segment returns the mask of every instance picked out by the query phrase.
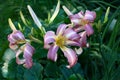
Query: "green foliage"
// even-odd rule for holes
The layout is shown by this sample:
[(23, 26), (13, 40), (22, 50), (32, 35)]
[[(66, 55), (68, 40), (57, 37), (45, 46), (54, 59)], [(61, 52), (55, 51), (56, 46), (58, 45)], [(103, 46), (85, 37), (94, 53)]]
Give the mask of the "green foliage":
[[(60, 54), (57, 62), (56, 63), (46, 59), (48, 50), (44, 49), (43, 42), (43, 38), (39, 29), (35, 24), (32, 19), (27, 9), (27, 5), (30, 4), (33, 9), (46, 30), (46, 31), (53, 30), (55, 31), (58, 25), (62, 23), (69, 23), (70, 21), (66, 14), (64, 12), (62, 8), (60, 9), (59, 13), (53, 22), (49, 24), (49, 17), (50, 15), (51, 17), (54, 12), (57, 2), (57, 0), (32, 0), (28, 1), (22, 0), (7, 0), (3, 1), (1, 0), (0, 3), (0, 80), (119, 80), (120, 78), (120, 13), (120, 5), (119, 7), (120, 1), (118, 0), (61, 0), (61, 6), (64, 5), (66, 6), (74, 13), (78, 12), (82, 10), (84, 11), (87, 9), (91, 10), (96, 11), (97, 17), (94, 24), (93, 23), (94, 33), (91, 37), (88, 38), (88, 42), (90, 43), (90, 47), (88, 48), (84, 48), (82, 53), (79, 57), (78, 63), (72, 68), (70, 69), (66, 68), (64, 64), (68, 64), (67, 61), (65, 62), (61, 52), (59, 52)], [(36, 49), (33, 59), (34, 64), (32, 68), (28, 69), (24, 68), (23, 65), (20, 65), (16, 64), (16, 62), (15, 58), (10, 56), (12, 52), (11, 50), (8, 50), (9, 44), (7, 40), (7, 36), (12, 32), (9, 27), (8, 22), (8, 18), (12, 18), (13, 22), (17, 28), (18, 29), (19, 29), (24, 33), (26, 38), (29, 38), (34, 41), (32, 44)], [(26, 21), (27, 22), (22, 21), (19, 13), (21, 10), (23, 14)], [(110, 11), (106, 11), (108, 7), (110, 7)], [(7, 74), (2, 70), (8, 70)], [(4, 56), (12, 57), (8, 59)], [(7, 50), (7, 53), (10, 55), (5, 55)], [(60, 58), (63, 60), (59, 60)]]
[(27, 70), (25, 70), (24, 75), (24, 79), (27, 80), (42, 80), (42, 75), (41, 75), (43, 68), (39, 63), (35, 63), (31, 69)]

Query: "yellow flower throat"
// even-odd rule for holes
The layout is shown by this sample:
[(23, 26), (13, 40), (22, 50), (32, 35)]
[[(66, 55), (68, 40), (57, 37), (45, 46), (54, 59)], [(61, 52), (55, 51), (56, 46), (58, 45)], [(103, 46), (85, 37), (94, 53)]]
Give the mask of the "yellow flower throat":
[(55, 39), (56, 45), (60, 47), (64, 47), (66, 39), (65, 37), (60, 35), (61, 36), (57, 36)]
[(87, 24), (88, 24), (88, 20), (86, 20), (82, 19), (81, 22), (83, 26)]

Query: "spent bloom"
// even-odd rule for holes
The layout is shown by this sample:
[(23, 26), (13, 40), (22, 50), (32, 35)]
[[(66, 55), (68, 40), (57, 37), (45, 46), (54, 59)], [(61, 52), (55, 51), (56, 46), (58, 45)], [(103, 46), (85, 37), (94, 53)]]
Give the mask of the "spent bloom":
[[(10, 42), (9, 45), (10, 48), (15, 51), (16, 55), (16, 62), (19, 64), (24, 64), (26, 68), (28, 68), (32, 67), (33, 62), (32, 61), (32, 56), (34, 52), (34, 49), (28, 42), (25, 38), (22, 32), (16, 29), (14, 25), (11, 20), (12, 19), (8, 19), (9, 24), (10, 26), (13, 31), (12, 33), (8, 35), (8, 41)], [(22, 59), (19, 59), (19, 55), (23, 52), (24, 53), (23, 56), (24, 59), (20, 60)]]
[(66, 12), (70, 19), (73, 24), (74, 28), (77, 32), (84, 30), (86, 31), (86, 35), (88, 36), (92, 35), (94, 31), (92, 27), (91, 23), (93, 23), (96, 17), (96, 13), (93, 11), (86, 10), (85, 13), (82, 11), (81, 11), (76, 14), (72, 14), (64, 5), (63, 7), (64, 11)]
[(44, 48), (49, 49), (47, 57), (49, 57), (47, 58), (53, 61), (56, 61), (57, 59), (57, 52), (59, 48), (63, 51), (64, 55), (68, 60), (69, 64), (67, 67), (70, 68), (75, 65), (77, 61), (77, 57), (76, 52), (72, 49), (67, 47), (70, 46), (80, 46), (79, 42), (75, 41), (78, 40), (80, 38), (78, 34), (71, 28), (68, 28), (68, 25), (64, 24), (61, 24), (57, 29), (56, 35), (53, 31), (49, 31), (45, 34), (44, 39)]

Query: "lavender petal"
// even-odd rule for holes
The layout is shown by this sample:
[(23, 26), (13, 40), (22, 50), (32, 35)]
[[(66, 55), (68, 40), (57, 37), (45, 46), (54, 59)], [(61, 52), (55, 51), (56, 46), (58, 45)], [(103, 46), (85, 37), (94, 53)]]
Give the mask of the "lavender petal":
[(94, 32), (94, 31), (91, 25), (90, 24), (86, 24), (84, 27), (86, 32), (88, 36), (92, 35)]
[(78, 59), (76, 54), (75, 51), (72, 50), (72, 49), (65, 47), (63, 48), (61, 48), (63, 52), (65, 57), (68, 59), (69, 65), (66, 67), (70, 68), (74, 66), (77, 62)]
[(57, 59), (57, 52), (59, 47), (56, 45), (52, 45), (49, 49), (48, 53), (47, 58), (53, 61), (56, 61)]
[(48, 48), (47, 49), (50, 47), (50, 43), (52, 43), (56, 40), (54, 40), (55, 34), (53, 31), (49, 31), (45, 34), (44, 39), (44, 48)]
[(58, 35), (62, 35), (65, 30), (67, 27), (67, 25), (65, 24), (60, 24), (58, 27), (56, 34)]

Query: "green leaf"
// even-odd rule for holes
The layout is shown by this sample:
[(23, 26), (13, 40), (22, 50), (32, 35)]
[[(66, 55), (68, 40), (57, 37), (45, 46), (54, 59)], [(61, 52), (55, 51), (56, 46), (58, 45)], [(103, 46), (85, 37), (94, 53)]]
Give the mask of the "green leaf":
[(111, 47), (116, 43), (116, 39), (119, 31), (120, 30), (119, 25), (120, 27), (120, 16), (117, 20), (117, 21), (113, 29), (112, 34), (110, 37), (110, 39), (108, 45), (110, 47)]
[(120, 11), (120, 7), (117, 8), (117, 9), (111, 17), (108, 22), (103, 32), (102, 39), (102, 41), (105, 37), (105, 35), (108, 31), (110, 25), (113, 19), (117, 16)]
[(24, 80), (42, 80), (42, 76), (40, 75), (42, 75), (42, 71), (43, 69), (42, 65), (38, 63), (34, 63), (33, 67), (29, 69), (26, 69), (24, 75)]
[(104, 22), (102, 23), (106, 23), (108, 20), (108, 16), (110, 11), (110, 7), (108, 7), (106, 11), (105, 18), (104, 17)]
[(2, 73), (5, 78), (7, 78), (8, 74), (8, 65), (11, 60), (11, 59), (15, 58), (15, 54), (14, 51), (10, 50), (12, 49), (7, 49), (4, 54), (3, 59), (5, 61), (2, 67)]
[(36, 52), (33, 56), (33, 58), (37, 59), (37, 60), (41, 58), (46, 58), (48, 51), (44, 49), (44, 48), (40, 46), (41, 47), (36, 48)]
[(9, 49), (7, 49), (4, 54), (3, 59), (4, 61), (8, 62), (12, 59), (15, 58), (15, 52), (13, 50)]
[(56, 64), (56, 63), (50, 61), (46, 66), (45, 71), (45, 75), (49, 77), (54, 77), (54, 78), (58, 77), (59, 73), (59, 69), (57, 65)]
[(17, 66), (16, 61), (17, 60), (13, 59), (9, 62), (8, 71), (8, 79), (12, 79), (16, 78), (17, 68), (18, 64)]
[(83, 72), (81, 68), (81, 66), (78, 62), (75, 66), (70, 69), (69, 70), (66, 66), (62, 65), (61, 64), (60, 69), (65, 79), (68, 80), (69, 77), (73, 74), (81, 74), (83, 77)]
[[(81, 80), (85, 80), (80, 74), (74, 74), (70, 76), (68, 80), (78, 80), (78, 78)], [(77, 75), (77, 77), (75, 76)]]
[(97, 16), (95, 20), (97, 21), (101, 19), (102, 17), (103, 9), (100, 7), (96, 8), (95, 11)]

